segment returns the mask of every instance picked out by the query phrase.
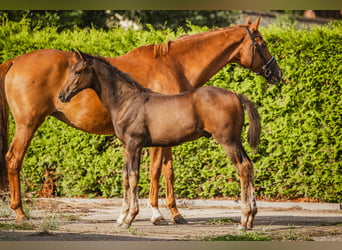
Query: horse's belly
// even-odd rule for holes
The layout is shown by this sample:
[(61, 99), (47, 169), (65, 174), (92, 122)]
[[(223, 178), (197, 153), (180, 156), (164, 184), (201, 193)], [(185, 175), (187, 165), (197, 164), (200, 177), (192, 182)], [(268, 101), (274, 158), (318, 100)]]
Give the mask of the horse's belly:
[(76, 128), (89, 133), (98, 134), (114, 134), (114, 131), (111, 118), (109, 114), (103, 106), (100, 101), (96, 94), (90, 89), (87, 89), (82, 91), (73, 97), (69, 103), (58, 103), (58, 111), (53, 115), (60, 120)]

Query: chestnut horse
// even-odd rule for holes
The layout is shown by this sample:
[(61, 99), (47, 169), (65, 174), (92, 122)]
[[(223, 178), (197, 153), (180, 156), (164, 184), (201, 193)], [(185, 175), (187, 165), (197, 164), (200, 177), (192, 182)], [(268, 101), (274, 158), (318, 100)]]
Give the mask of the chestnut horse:
[[(51, 115), (77, 129), (94, 134), (113, 134), (114, 132), (110, 117), (93, 91), (89, 90), (83, 91), (68, 103), (61, 103), (57, 96), (58, 91), (64, 82), (71, 66), (76, 62), (71, 52), (47, 49), (28, 53), (10, 60), (0, 65), (0, 189), (7, 189), (7, 169), (11, 196), (11, 208), (15, 210), (17, 217), (17, 221), (27, 218), (22, 208), (20, 188), (20, 172), (23, 159), (27, 148), (35, 132), (44, 121), (47, 116)], [(269, 83), (278, 83), (281, 79), (281, 71), (265, 45), (265, 41), (258, 30), (259, 18), (253, 23), (247, 17), (246, 24), (224, 28), (187, 36), (162, 44), (139, 47), (124, 55), (114, 58), (104, 59), (124, 72), (129, 72), (132, 78), (144, 86), (162, 94), (175, 94), (201, 86), (212, 76), (225, 65), (232, 62), (237, 63), (265, 77)], [(186, 223), (177, 208), (173, 192), (173, 171), (171, 161), (172, 152), (170, 147), (151, 148), (151, 164), (150, 203), (152, 207), (153, 215), (151, 221), (156, 224), (165, 222), (158, 209), (158, 185), (161, 172), (166, 176), (166, 204), (172, 214), (172, 221), (176, 223)], [(7, 124), (8, 120), (7, 107), (7, 101), (14, 117), (16, 128), (12, 142), (7, 152)]]
[(241, 134), (244, 121), (243, 103), (247, 110), (250, 122), (249, 131), (249, 143), (254, 147), (258, 144), (260, 135), (260, 118), (254, 106), (245, 96), (217, 87), (202, 87), (176, 95), (163, 95), (142, 87), (136, 82), (104, 60), (79, 52), (74, 54), (77, 60), (60, 91), (58, 97), (63, 102), (68, 102), (81, 91), (88, 88), (93, 89), (110, 115), (112, 121), (115, 134), (123, 144), (124, 154), (123, 180), (124, 192), (122, 211), (117, 221), (124, 228), (129, 227), (139, 211), (138, 198), (138, 185), (142, 147), (173, 146), (205, 136), (212, 136), (225, 150), (240, 176), (241, 186), (241, 229), (252, 229), (255, 215), (257, 211), (254, 192), (254, 168), (241, 143)]

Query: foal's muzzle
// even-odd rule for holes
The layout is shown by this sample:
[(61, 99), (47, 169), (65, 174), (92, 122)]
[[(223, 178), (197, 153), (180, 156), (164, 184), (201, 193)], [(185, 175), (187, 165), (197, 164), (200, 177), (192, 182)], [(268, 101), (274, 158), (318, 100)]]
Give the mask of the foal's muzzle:
[(72, 95), (67, 96), (61, 92), (58, 94), (58, 96), (59, 100), (63, 103), (70, 102), (71, 98), (72, 98)]

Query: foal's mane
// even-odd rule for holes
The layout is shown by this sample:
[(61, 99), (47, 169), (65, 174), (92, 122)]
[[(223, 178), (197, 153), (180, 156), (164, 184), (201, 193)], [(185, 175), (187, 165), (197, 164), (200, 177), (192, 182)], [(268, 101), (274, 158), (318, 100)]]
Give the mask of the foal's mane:
[(142, 86), (136, 81), (131, 78), (127, 73), (121, 71), (116, 67), (112, 65), (102, 57), (87, 55), (94, 60), (95, 60), (99, 61), (105, 64), (110, 69), (112, 78), (113, 77), (120, 78), (133, 87), (137, 90), (141, 92), (152, 92), (151, 90)]

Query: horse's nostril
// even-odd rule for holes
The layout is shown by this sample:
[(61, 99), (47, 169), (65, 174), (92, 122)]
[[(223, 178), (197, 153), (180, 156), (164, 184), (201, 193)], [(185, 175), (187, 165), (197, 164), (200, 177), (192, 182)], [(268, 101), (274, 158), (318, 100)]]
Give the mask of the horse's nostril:
[(65, 100), (65, 99), (62, 93), (59, 93), (58, 97), (63, 103)]

